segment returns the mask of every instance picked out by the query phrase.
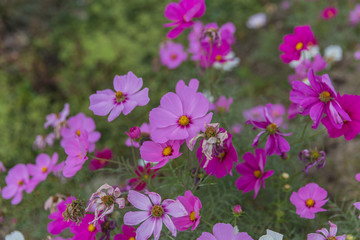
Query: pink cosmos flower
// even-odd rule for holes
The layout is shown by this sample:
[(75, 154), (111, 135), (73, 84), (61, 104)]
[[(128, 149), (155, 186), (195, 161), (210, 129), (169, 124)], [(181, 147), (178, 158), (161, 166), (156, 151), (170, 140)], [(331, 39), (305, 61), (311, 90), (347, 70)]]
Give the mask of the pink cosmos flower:
[(136, 178), (132, 178), (128, 180), (128, 185), (130, 185), (132, 190), (140, 191), (144, 190), (146, 188), (147, 184), (148, 181), (156, 177), (158, 169), (151, 169), (151, 165), (152, 164), (148, 163), (144, 166), (138, 166), (134, 171), (137, 176)]
[(360, 50), (358, 50), (354, 52), (354, 59), (356, 60), (360, 60)]
[(243, 113), (243, 117), (244, 117), (246, 121), (265, 121), (264, 112), (264, 106), (260, 105), (255, 107), (254, 107), (250, 109), (244, 110)]
[(6, 172), (6, 169), (3, 163), (2, 162), (1, 160), (0, 163), (0, 172)]
[(327, 63), (322, 57), (320, 54), (317, 54), (313, 59), (313, 61), (312, 61), (308, 59), (304, 59), (304, 60), (300, 62), (300, 64), (296, 66), (295, 71), (296, 73), (292, 75), (289, 75), (288, 79), (291, 85), (292, 80), (293, 81), (303, 81), (307, 79), (307, 75), (309, 70), (313, 68), (314, 72), (318, 72), (326, 68), (327, 64)]
[(51, 133), (47, 135), (37, 135), (34, 142), (33, 147), (34, 151), (36, 149), (42, 150), (45, 149), (47, 145), (50, 146), (52, 146), (53, 145), (56, 138), (55, 133)]
[(356, 180), (360, 182), (360, 173), (357, 173), (355, 177)]
[(283, 52), (282, 56), (281, 54), (281, 59), (287, 64), (294, 60), (299, 60), (301, 55), (301, 52), (308, 49), (308, 47), (313, 46), (317, 44), (317, 42), (312, 31), (311, 30), (310, 26), (306, 25), (304, 26), (299, 26), (295, 27), (294, 32), (293, 34), (288, 34), (284, 36), (283, 43), (279, 46), (279, 50)]
[(243, 156), (245, 162), (237, 165), (236, 168), (237, 172), (242, 175), (240, 178), (238, 178), (235, 184), (237, 188), (245, 193), (254, 190), (254, 199), (255, 199), (260, 189), (262, 184), (265, 190), (265, 184), (264, 180), (272, 176), (273, 174), (273, 170), (265, 171), (266, 159), (265, 149), (255, 149), (255, 155), (250, 152), (245, 153)]
[(56, 169), (56, 164), (58, 160), (58, 155), (56, 152), (52, 155), (51, 159), (49, 155), (43, 153), (38, 155), (36, 158), (36, 165), (32, 164), (27, 164), (28, 171), (31, 176), (33, 176), (32, 181), (36, 182), (34, 184), (36, 185), (46, 179), (49, 173), (50, 173), (54, 170), (52, 169), (59, 170), (61, 169)]
[(13, 198), (11, 202), (11, 204), (16, 205), (20, 203), (22, 199), (22, 194), (23, 190), (24, 190), (28, 193), (32, 192), (36, 185), (34, 182), (30, 181), (29, 173), (27, 167), (23, 164), (18, 164), (8, 171), (8, 174), (5, 179), (7, 186), (4, 187), (1, 192), (4, 199), (8, 199)]
[(315, 183), (310, 183), (304, 186), (305, 187), (300, 188), (298, 192), (293, 192), (290, 198), (290, 202), (296, 207), (296, 213), (302, 218), (315, 219), (315, 213), (320, 212), (324, 212), (328, 210), (321, 208), (329, 199), (325, 199), (327, 196), (327, 191), (319, 186)]
[(223, 42), (219, 45), (217, 42), (210, 44), (202, 44), (202, 49), (205, 53), (201, 56), (200, 63), (203, 68), (207, 68), (212, 66), (216, 63), (220, 63), (221, 64), (227, 62), (229, 59), (226, 58), (228, 54), (230, 54), (232, 50), (231, 45), (226, 42)]
[(280, 155), (290, 150), (290, 147), (289, 143), (281, 136), (288, 136), (292, 134), (293, 133), (288, 133), (286, 134), (279, 131), (278, 126), (278, 125), (269, 114), (269, 110), (272, 108), (272, 104), (267, 104), (264, 109), (264, 111), (265, 121), (249, 121), (246, 123), (250, 123), (254, 125), (254, 127), (258, 128), (263, 129), (255, 138), (252, 144), (253, 147), (257, 147), (260, 137), (265, 133), (269, 136), (265, 146), (265, 150), (267, 155), (274, 155), (272, 154)]
[(79, 137), (66, 141), (65, 146), (64, 148), (67, 155), (68, 155), (65, 162), (65, 165), (63, 169), (63, 176), (66, 177), (71, 177), (75, 175), (82, 167), (85, 162), (88, 158), (87, 156), (87, 152), (89, 147), (89, 143), (87, 141), (88, 137), (87, 136), (87, 132), (88, 131), (84, 130)]
[(201, 216), (200, 215), (200, 210), (202, 206), (200, 199), (194, 196), (191, 191), (189, 191), (189, 190), (185, 192), (184, 196), (178, 196), (177, 199), (184, 207), (187, 212), (187, 216), (177, 217), (173, 217), (172, 220), (175, 226), (178, 231), (186, 231), (190, 226), (192, 231), (194, 231), (197, 227), (199, 225)]
[(207, 232), (203, 232), (202, 235), (196, 240), (254, 240), (245, 232), (235, 233), (235, 229), (229, 224), (222, 223), (218, 223), (214, 225), (213, 230), (213, 234)]
[(239, 134), (243, 131), (244, 127), (243, 125), (239, 123), (235, 123), (232, 127), (231, 130), (232, 134)]
[(50, 234), (57, 235), (59, 234), (67, 228), (74, 224), (72, 221), (65, 221), (63, 215), (66, 209), (68, 204), (70, 204), (77, 199), (74, 197), (69, 197), (64, 201), (60, 202), (57, 206), (57, 211), (53, 212), (47, 217), (52, 220), (54, 220), (47, 224), (47, 229)]
[[(110, 163), (105, 159), (109, 159), (108, 160), (112, 159), (112, 151), (108, 148), (106, 148), (102, 150), (96, 150), (95, 152), (95, 156), (96, 158), (90, 160), (89, 166), (88, 166), (91, 171), (94, 171), (102, 168), (108, 164)], [(103, 158), (104, 160), (102, 160)]]
[[(353, 204), (359, 211), (360, 209), (360, 202), (356, 202)], [(360, 219), (360, 214), (358, 218)]]
[(205, 12), (206, 8), (204, 0), (182, 0), (178, 3), (173, 2), (168, 4), (165, 10), (164, 15), (167, 19), (173, 21), (164, 25), (166, 27), (174, 27), (167, 35), (168, 38), (176, 38), (186, 28), (190, 27), (195, 23), (191, 20), (194, 18), (199, 18), (203, 16)]
[(299, 153), (299, 157), (306, 165), (303, 171), (305, 171), (307, 175), (309, 170), (309, 169), (315, 166), (319, 169), (324, 167), (326, 162), (326, 153), (323, 151), (317, 151), (317, 149), (313, 150), (309, 150), (305, 149)]
[(100, 224), (95, 225), (91, 223), (94, 219), (96, 217), (92, 214), (86, 214), (84, 218), (82, 220), (79, 226), (75, 224), (70, 226), (70, 231), (74, 234), (75, 234), (72, 239), (73, 240), (82, 240), (86, 239), (87, 240), (96, 240), (96, 233), (101, 232), (101, 228)]
[(298, 104), (292, 103), (291, 103), (288, 108), (287, 111), (288, 115), (288, 119), (290, 120), (295, 118), (301, 110), (301, 109)]
[(315, 231), (318, 233), (311, 233), (307, 235), (307, 240), (329, 240), (327, 239), (336, 240), (345, 240), (346, 238), (346, 234), (339, 236), (335, 236), (337, 232), (337, 225), (333, 224), (330, 220), (329, 222), (330, 228), (330, 233), (327, 229), (323, 228), (320, 230)]
[(140, 130), (141, 134), (139, 138), (135, 139), (131, 139), (130, 137), (126, 140), (125, 145), (129, 147), (134, 146), (132, 147), (138, 148), (140, 147), (140, 143), (147, 140), (150, 140), (150, 125), (146, 123), (144, 123), (140, 126)]
[[(88, 224), (92, 224), (95, 226), (97, 225), (98, 221), (105, 221), (105, 216), (113, 212), (116, 203), (118, 205), (120, 209), (125, 207), (125, 200), (124, 198), (120, 198), (121, 192), (119, 188), (115, 188), (107, 184), (103, 184), (95, 193), (93, 193), (85, 210), (90, 213), (92, 207), (96, 207), (95, 211), (95, 215), (94, 219)], [(105, 189), (106, 193), (104, 191)]]
[(337, 16), (338, 12), (338, 9), (332, 6), (328, 7), (327, 7), (323, 10), (321, 15), (323, 19), (328, 20), (329, 20)]
[[(203, 144), (204, 138), (201, 142), (196, 155), (200, 164), (204, 169), (207, 174), (213, 176), (215, 175), (217, 178), (221, 178), (229, 174), (232, 176), (232, 169), (234, 162), (238, 161), (237, 153), (232, 143), (232, 135), (229, 133), (227, 133), (228, 137), (223, 141), (223, 145), (217, 145), (213, 147), (213, 152), (212, 157), (209, 161), (203, 152)], [(225, 132), (226, 129), (220, 128), (220, 132)]]
[(174, 69), (181, 65), (181, 63), (185, 61), (187, 58), (187, 54), (184, 50), (184, 48), (182, 44), (176, 43), (169, 41), (165, 42), (167, 43), (162, 43), (160, 46), (160, 50), (159, 52), (161, 63), (166, 66), (170, 69)]
[(68, 119), (66, 126), (61, 129), (61, 133), (62, 139), (60, 143), (63, 148), (65, 148), (66, 142), (75, 138), (81, 136), (82, 132), (86, 131), (88, 135), (88, 139), (87, 140), (89, 144), (89, 152), (93, 152), (95, 149), (95, 143), (100, 139), (101, 135), (99, 132), (95, 131), (96, 126), (94, 121), (91, 117), (87, 117), (86, 115), (82, 113), (78, 113), (78, 114)]
[(175, 200), (167, 199), (161, 202), (161, 197), (159, 194), (152, 192), (147, 193), (148, 197), (136, 191), (130, 190), (128, 196), (128, 201), (135, 207), (141, 210), (141, 211), (132, 212), (134, 211), (127, 212), (124, 216), (124, 223), (127, 225), (135, 225), (139, 224), (143, 222), (136, 230), (136, 235), (137, 239), (146, 240), (154, 233), (154, 240), (159, 240), (163, 222), (170, 231), (173, 236), (176, 237), (176, 228), (170, 217), (171, 216), (175, 217), (179, 217), (187, 215), (186, 211), (180, 202)]
[(350, 10), (349, 16), (349, 20), (351, 25), (356, 25), (359, 21), (360, 23), (360, 4), (357, 4), (353, 10), (351, 12)]
[(65, 121), (66, 123), (66, 118), (69, 114), (70, 112), (69, 105), (67, 102), (64, 106), (64, 109), (59, 113), (52, 113), (46, 116), (46, 121), (44, 125), (44, 128), (48, 128), (50, 126), (54, 127), (55, 129), (59, 127), (61, 128), (62, 124), (63, 126)]
[(360, 96), (356, 95), (348, 95), (346, 94), (342, 96), (338, 95), (336, 99), (340, 106), (347, 114), (350, 117), (351, 121), (344, 121), (340, 129), (337, 128), (333, 125), (329, 116), (325, 116), (322, 120), (322, 124), (326, 127), (330, 138), (336, 138), (344, 135), (344, 138), (349, 141), (351, 140), (360, 133), (360, 108), (357, 106), (360, 106)]
[(94, 112), (95, 115), (104, 116), (109, 114), (108, 119), (109, 122), (114, 120), (116, 118), (123, 112), (124, 115), (128, 115), (136, 106), (145, 106), (149, 101), (148, 93), (149, 89), (145, 88), (139, 92), (143, 84), (142, 78), (138, 78), (135, 74), (130, 71), (125, 75), (120, 76), (116, 75), (113, 81), (114, 88), (116, 92), (109, 89), (103, 90), (99, 90), (94, 94), (89, 97), (90, 101), (89, 109)]
[(136, 230), (135, 228), (131, 226), (124, 225), (123, 224), (122, 229), (123, 234), (118, 234), (114, 236), (114, 240), (135, 240), (136, 234)]
[(205, 131), (205, 124), (211, 123), (212, 113), (208, 113), (209, 107), (209, 102), (203, 94), (197, 91), (200, 82), (196, 79), (192, 79), (187, 87), (182, 80), (177, 83), (176, 88), (176, 93), (169, 92), (162, 97), (160, 102), (160, 106), (151, 110), (149, 116), (150, 124), (152, 129), (151, 133), (151, 137), (154, 142), (164, 143), (170, 140), (187, 140), (187, 144), (199, 131)]
[(130, 128), (129, 132), (126, 132), (126, 133), (129, 137), (130, 138), (134, 140), (140, 138), (141, 136), (141, 132), (140, 128), (136, 126), (137, 127), (134, 127)]
[(313, 70), (311, 68), (308, 73), (308, 78), (310, 83), (310, 87), (304, 83), (300, 81), (295, 81), (291, 83), (293, 88), (290, 94), (290, 99), (292, 102), (297, 104), (303, 109), (302, 114), (305, 115), (309, 114), (311, 119), (314, 121), (312, 128), (316, 129), (318, 126), (322, 117), (325, 112), (329, 116), (331, 124), (338, 129), (342, 128), (344, 121), (351, 121), (351, 119), (347, 113), (343, 110), (339, 104), (336, 99), (336, 93), (334, 88), (328, 75), (327, 74), (320, 76), (315, 75)]
[(140, 148), (140, 150), (141, 158), (149, 162), (157, 162), (158, 164), (151, 169), (158, 169), (164, 166), (170, 159), (174, 159), (183, 154), (179, 152), (181, 144), (184, 142), (182, 141), (170, 140), (165, 143), (158, 143), (150, 141), (148, 141), (144, 142)]
[(218, 113), (224, 113), (229, 112), (229, 108), (230, 106), (233, 102), (233, 98), (231, 96), (228, 100), (225, 96), (220, 96), (220, 97), (215, 103), (210, 105), (210, 110), (214, 110)]

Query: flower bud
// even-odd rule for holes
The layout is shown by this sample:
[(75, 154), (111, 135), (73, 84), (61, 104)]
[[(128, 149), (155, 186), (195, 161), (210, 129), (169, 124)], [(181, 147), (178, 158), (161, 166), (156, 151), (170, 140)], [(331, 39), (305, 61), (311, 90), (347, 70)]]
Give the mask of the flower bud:
[(136, 126), (137, 127), (133, 127), (129, 129), (131, 130), (128, 132), (125, 133), (132, 139), (135, 140), (140, 138), (141, 136), (141, 132), (140, 128)]
[(241, 206), (239, 205), (235, 205), (233, 209), (233, 213), (236, 215), (241, 215), (243, 211)]
[(289, 179), (289, 174), (285, 172), (284, 171), (281, 175), (281, 177), (284, 181), (285, 180)]

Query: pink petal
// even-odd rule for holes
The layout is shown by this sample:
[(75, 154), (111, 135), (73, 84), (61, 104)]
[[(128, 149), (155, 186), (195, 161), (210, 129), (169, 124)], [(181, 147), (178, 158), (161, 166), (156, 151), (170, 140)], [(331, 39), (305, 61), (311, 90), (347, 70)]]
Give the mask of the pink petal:
[(145, 195), (133, 190), (130, 190), (128, 195), (128, 199), (127, 200), (135, 207), (139, 209), (148, 211), (151, 210), (153, 205), (151, 203), (148, 197), (146, 196)]
[(150, 217), (151, 215), (151, 213), (147, 211), (137, 211), (135, 212), (131, 211), (126, 213), (125, 212), (124, 219), (124, 224), (129, 225), (136, 225), (144, 221)]
[(141, 239), (147, 240), (152, 234), (154, 230), (156, 221), (154, 217), (151, 217), (148, 219), (137, 228), (136, 233), (136, 239)]

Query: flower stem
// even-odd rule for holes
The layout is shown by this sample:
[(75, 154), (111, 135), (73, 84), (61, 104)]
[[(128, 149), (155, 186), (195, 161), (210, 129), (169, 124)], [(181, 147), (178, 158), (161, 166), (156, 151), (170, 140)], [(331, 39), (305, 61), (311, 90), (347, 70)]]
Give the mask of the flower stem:
[[(131, 142), (131, 147), (132, 155), (134, 163), (135, 168), (137, 165), (136, 157), (134, 149), (133, 141), (134, 140), (130, 138)], [(130, 130), (131, 127), (130, 126), (129, 117), (128, 119), (127, 115), (125, 115), (126, 120), (128, 129)]]

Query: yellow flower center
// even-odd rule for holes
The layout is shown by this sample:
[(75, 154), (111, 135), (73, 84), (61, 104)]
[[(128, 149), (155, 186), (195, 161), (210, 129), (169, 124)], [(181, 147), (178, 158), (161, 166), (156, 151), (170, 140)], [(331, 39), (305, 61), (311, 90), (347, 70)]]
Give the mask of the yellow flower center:
[(163, 156), (167, 156), (171, 155), (173, 151), (171, 147), (172, 146), (169, 146), (163, 149)]
[(190, 120), (187, 116), (184, 115), (180, 117), (178, 121), (180, 125), (185, 126), (187, 126), (189, 124)]
[(81, 133), (81, 131), (79, 130), (77, 130), (76, 133), (77, 136), (79, 137)]
[(176, 60), (178, 56), (176, 55), (178, 54), (173, 53), (173, 55), (172, 53), (170, 57), (171, 59), (172, 60)]
[(19, 186), (21, 186), (25, 183), (21, 180), (17, 182)]
[(129, 240), (135, 240), (135, 238), (134, 237), (130, 237)]
[(226, 153), (224, 150), (223, 152), (219, 153), (218, 158), (221, 160), (225, 157)]
[(147, 180), (148, 180), (149, 176), (148, 175), (144, 175), (144, 179)]
[(117, 91), (116, 94), (115, 93), (117, 103), (123, 102), (125, 100), (125, 96), (122, 91)]
[(41, 170), (43, 173), (47, 172), (48, 168), (47, 170), (47, 166), (46, 168), (45, 166), (41, 168)]
[(190, 220), (193, 221), (194, 221), (196, 217), (195, 216), (195, 211), (192, 211), (190, 214)]
[(337, 240), (335, 236), (331, 236), (327, 238), (325, 239), (327, 240)]
[(274, 123), (272, 123), (268, 125), (266, 129), (270, 134), (274, 134), (275, 133), (277, 129), (277, 125)]
[(320, 156), (320, 153), (316, 150), (312, 150), (314, 151), (311, 151), (310, 155), (311, 159), (317, 160)]
[(221, 61), (222, 60), (222, 56), (221, 55), (217, 55), (215, 58), (216, 61)]
[(331, 97), (329, 92), (328, 91), (325, 91), (321, 92), (321, 93), (319, 97), (320, 101), (327, 103), (327, 102), (331, 100)]
[(157, 205), (153, 206), (153, 207), (151, 211), (151, 214), (155, 217), (160, 217), (164, 214), (164, 210), (161, 206)]
[(95, 227), (93, 224), (90, 224), (88, 227), (88, 231), (93, 232), (94, 232), (96, 228)]
[(313, 207), (315, 203), (313, 199), (308, 199), (306, 202), (306, 206), (310, 208), (311, 207)]
[(298, 50), (301, 50), (303, 47), (304, 46), (302, 42), (298, 42), (300, 43), (297, 43), (295, 47), (297, 51)]
[(81, 152), (79, 152), (79, 158), (82, 159)]
[(255, 170), (254, 172), (254, 176), (257, 178), (259, 178), (262, 174), (260, 170)]

